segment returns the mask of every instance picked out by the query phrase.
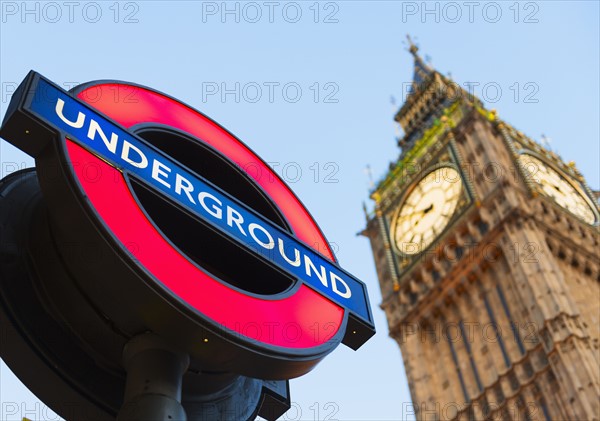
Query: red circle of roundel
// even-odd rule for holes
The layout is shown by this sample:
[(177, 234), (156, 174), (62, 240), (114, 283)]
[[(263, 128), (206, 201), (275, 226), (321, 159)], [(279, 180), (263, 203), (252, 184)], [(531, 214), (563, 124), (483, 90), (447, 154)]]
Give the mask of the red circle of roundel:
[[(74, 172), (85, 193), (110, 231), (123, 245), (138, 244), (129, 250), (137, 261), (173, 294), (214, 322), (250, 339), (270, 345), (296, 349), (316, 347), (325, 343), (339, 331), (344, 319), (344, 309), (302, 283), (293, 294), (281, 299), (262, 299), (231, 288), (196, 266), (170, 244), (148, 219), (131, 192), (122, 173), (80, 146), (67, 139), (67, 152), (71, 161), (80, 163)], [(142, 87), (121, 83), (110, 82), (88, 86), (77, 94), (78, 98), (127, 128), (140, 124), (158, 124), (173, 127), (207, 143), (241, 168), (258, 167), (256, 174), (249, 174), (266, 193), (284, 216), (295, 236), (331, 260), (335, 260), (327, 242), (309, 213), (282, 180), (258, 157), (242, 143), (218, 124), (191, 108), (161, 93)], [(249, 336), (247, 326), (268, 326), (274, 323), (283, 328), (274, 329), (259, 338)], [(115, 93), (134, 89), (133, 101), (115, 100)], [(84, 168), (96, 168), (101, 176), (93, 177), (86, 176)], [(286, 331), (285, 326), (295, 325), (293, 332)]]

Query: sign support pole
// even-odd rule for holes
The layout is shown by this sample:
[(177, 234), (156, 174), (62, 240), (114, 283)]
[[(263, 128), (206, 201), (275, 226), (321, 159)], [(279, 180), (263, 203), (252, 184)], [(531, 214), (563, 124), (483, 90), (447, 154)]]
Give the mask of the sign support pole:
[(182, 378), (189, 365), (189, 356), (175, 350), (156, 335), (151, 333), (146, 333), (133, 338), (126, 344), (123, 354), (123, 364), (127, 372), (126, 386), (124, 403), (117, 417), (117, 421), (169, 421), (178, 420), (187, 421), (187, 416), (181, 403), (182, 385)]

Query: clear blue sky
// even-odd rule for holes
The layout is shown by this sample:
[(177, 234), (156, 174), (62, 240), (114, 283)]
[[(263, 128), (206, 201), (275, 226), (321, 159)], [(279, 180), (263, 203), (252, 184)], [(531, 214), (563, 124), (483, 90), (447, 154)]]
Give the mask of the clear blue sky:
[[(363, 168), (369, 163), (376, 178), (384, 174), (389, 162), (397, 158), (393, 113), (402, 101), (403, 85), (412, 79), (412, 61), (403, 44), (407, 32), (416, 37), (422, 53), (432, 57), (432, 65), (461, 83), (476, 83), (474, 92), (503, 118), (536, 140), (544, 133), (551, 141), (551, 146), (566, 160), (574, 160), (594, 190), (599, 188), (599, 9), (596, 1), (480, 2), (471, 10), (463, 3), (379, 1), (278, 2), (270, 8), (263, 3), (226, 3), (232, 13), (223, 15), (221, 2), (177, 2), (155, 1), (122, 3), (82, 1), (72, 9), (62, 3), (27, 3), (30, 13), (24, 14), (21, 2), (2, 2), (0, 54), (1, 114), (5, 112), (11, 91), (32, 68), (65, 87), (95, 79), (120, 79), (151, 86), (188, 103), (220, 122), (276, 167), (315, 217), (329, 240), (337, 244), (340, 264), (369, 285), (378, 334), (356, 353), (342, 346), (309, 374), (290, 383), (294, 408), (284, 419), (322, 420), (411, 419), (406, 410), (410, 397), (397, 344), (389, 340), (368, 239), (354, 235), (365, 226), (360, 203), (368, 198), (368, 182)], [(14, 377), (5, 365), (1, 365), (0, 400), (4, 411), (8, 402), (26, 403), (31, 419), (54, 419)], [(33, 161), (3, 142), (0, 148), (2, 177), (15, 166), (31, 165)], [(215, 88), (237, 90), (240, 96), (211, 94)], [(0, 419), (18, 419), (24, 412), (11, 416), (4, 412)], [(390, 96), (396, 97), (397, 106), (391, 106)]]

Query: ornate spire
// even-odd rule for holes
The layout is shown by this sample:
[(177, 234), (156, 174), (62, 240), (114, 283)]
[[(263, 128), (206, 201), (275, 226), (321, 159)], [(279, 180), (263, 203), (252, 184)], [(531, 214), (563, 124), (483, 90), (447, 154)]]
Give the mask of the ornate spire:
[(409, 52), (413, 55), (414, 59), (413, 88), (417, 88), (420, 85), (434, 72), (433, 69), (428, 66), (420, 56), (418, 53), (419, 48), (413, 41), (410, 35), (406, 35), (409, 45)]
[(409, 49), (410, 53), (416, 56), (418, 51), (418, 47), (413, 41), (409, 34), (406, 35), (409, 45)]
[[(423, 133), (434, 125), (440, 125), (445, 110), (449, 108), (454, 102), (461, 100), (478, 101), (450, 80), (428, 65), (419, 54), (419, 49), (411, 37), (407, 34), (408, 50), (414, 59), (413, 78), (405, 92), (407, 94), (404, 103), (393, 118), (400, 124), (404, 132), (404, 136), (398, 140), (398, 144), (402, 149), (402, 155), (410, 150)], [(403, 90), (407, 88), (405, 83)]]

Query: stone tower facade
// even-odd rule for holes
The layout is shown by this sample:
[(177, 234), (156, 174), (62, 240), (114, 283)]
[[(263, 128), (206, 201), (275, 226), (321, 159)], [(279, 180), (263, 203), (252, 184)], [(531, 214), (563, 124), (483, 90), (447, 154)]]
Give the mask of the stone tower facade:
[(375, 210), (368, 214), (363, 234), (370, 239), (391, 337), (399, 343), (412, 396), (412, 407), (418, 420), (600, 420), (600, 299), (599, 214), (598, 203), (573, 163), (564, 163), (561, 158), (500, 119), (494, 110), (486, 110), (478, 99), (424, 63), (413, 44), (410, 50), (414, 57), (414, 77), (406, 101), (395, 116), (405, 135), (398, 142), (403, 152), (371, 194)]

